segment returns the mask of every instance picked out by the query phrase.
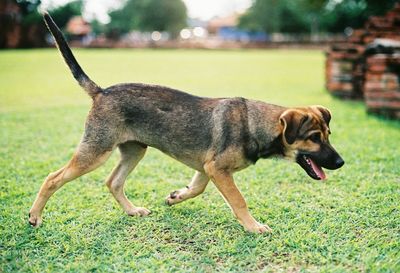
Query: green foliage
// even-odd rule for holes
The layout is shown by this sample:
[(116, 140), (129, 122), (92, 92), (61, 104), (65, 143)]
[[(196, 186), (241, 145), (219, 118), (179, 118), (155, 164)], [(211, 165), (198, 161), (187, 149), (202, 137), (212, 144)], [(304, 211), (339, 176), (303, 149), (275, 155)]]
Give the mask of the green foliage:
[(93, 33), (97, 35), (99, 35), (105, 33), (106, 31), (105, 25), (101, 23), (101, 22), (96, 19), (95, 19), (90, 22), (90, 23), (92, 30)]
[(75, 0), (64, 5), (53, 9), (50, 12), (55, 22), (60, 28), (64, 28), (67, 24), (70, 19), (75, 16), (80, 16), (82, 13), (83, 4), (83, 0)]
[(279, 0), (256, 0), (248, 12), (241, 17), (239, 25), (242, 28), (253, 30), (260, 30), (268, 33), (279, 32), (291, 33), (292, 32), (308, 32), (308, 19), (301, 1)]
[(255, 218), (270, 225), (274, 230), (273, 234), (256, 235), (245, 233), (211, 183), (201, 196), (173, 207), (163, 205), (164, 196), (188, 183), (193, 171), (152, 148), (128, 178), (125, 191), (135, 205), (145, 206), (153, 211), (147, 218), (127, 217), (108, 191), (104, 181), (118, 160), (117, 153), (103, 166), (95, 171), (67, 184), (50, 199), (44, 212), (44, 224), (38, 229), (32, 229), (27, 222), (28, 211), (42, 182), (48, 173), (61, 167), (71, 157), (83, 131), (85, 117), (90, 107), (90, 100), (73, 79), (56, 50), (0, 51), (0, 272), (277, 272), (400, 272), (400, 209), (400, 152), (399, 147), (400, 123), (366, 115), (363, 102), (342, 101), (332, 98), (324, 89), (324, 53), (319, 51), (281, 50), (224, 51), (128, 50), (76, 50), (77, 58), (90, 76), (103, 87), (120, 82), (142, 82), (166, 85), (202, 96), (225, 97), (241, 96), (289, 106), (313, 104), (323, 104), (333, 111), (331, 141), (347, 162), (342, 169), (327, 172), (329, 179), (323, 182), (310, 179), (298, 165), (279, 160), (262, 160), (235, 175), (238, 186), (243, 193)]
[(16, 1), (20, 9), (22, 20), (22, 25), (25, 26), (36, 24), (41, 21), (41, 16), (38, 11), (38, 7), (41, 3), (41, 1), (39, 0), (18, 0)]
[(388, 0), (384, 1), (376, 0), (348, 0), (339, 2), (332, 6), (328, 5), (324, 15), (321, 19), (322, 28), (328, 31), (333, 32), (341, 32), (347, 27), (358, 28), (362, 28), (364, 24), (369, 17), (373, 15), (383, 15), (389, 10), (393, 7), (397, 0)]
[(117, 37), (134, 29), (144, 31), (166, 31), (170, 33), (174, 36), (186, 25), (187, 14), (186, 13), (186, 7), (181, 0), (128, 0), (122, 8), (110, 12), (109, 15), (111, 20), (107, 27), (109, 35)]
[(283, 0), (256, 0), (251, 8), (240, 18), (240, 27), (252, 30), (261, 30), (269, 33), (273, 32), (294, 33), (303, 33), (313, 31), (318, 27), (320, 31), (335, 32), (342, 32), (347, 27), (358, 28), (362, 27), (370, 15), (382, 15), (387, 11), (393, 7), (397, 0), (389, 0), (385, 1), (377, 0), (345, 0), (341, 1), (329, 0), (301, 0), (297, 1)]
[(179, 32), (182, 28), (186, 26), (186, 21), (187, 17), (185, 4), (180, 0), (149, 0), (143, 7), (142, 15), (141, 19), (139, 23), (139, 27), (141, 30), (150, 31), (156, 30), (157, 31), (166, 31), (170, 33), (175, 37)]
[(37, 12), (37, 7), (41, 4), (41, 0), (16, 0), (16, 2), (20, 9), (20, 12), (24, 15), (34, 12)]
[(110, 23), (106, 27), (107, 34), (108, 36), (117, 38), (121, 35), (130, 31), (134, 29), (138, 29), (140, 20), (141, 13), (143, 6), (144, 1), (140, 0), (128, 0), (123, 6), (122, 8), (109, 12), (110, 19)]

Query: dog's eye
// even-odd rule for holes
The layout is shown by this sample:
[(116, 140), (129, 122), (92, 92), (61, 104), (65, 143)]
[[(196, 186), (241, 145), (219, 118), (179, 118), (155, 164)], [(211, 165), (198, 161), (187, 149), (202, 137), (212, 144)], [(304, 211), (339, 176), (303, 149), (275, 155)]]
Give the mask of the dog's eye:
[(312, 133), (314, 134), (310, 135), (309, 139), (314, 142), (317, 143), (321, 142), (321, 134), (319, 133)]

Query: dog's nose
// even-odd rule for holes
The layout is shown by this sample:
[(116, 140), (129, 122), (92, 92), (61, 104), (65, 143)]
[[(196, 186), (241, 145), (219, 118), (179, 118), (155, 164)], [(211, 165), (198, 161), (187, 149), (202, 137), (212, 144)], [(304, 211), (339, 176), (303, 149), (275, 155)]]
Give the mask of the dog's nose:
[(344, 161), (341, 157), (339, 157), (337, 158), (335, 163), (337, 168), (339, 168), (343, 166), (345, 162)]

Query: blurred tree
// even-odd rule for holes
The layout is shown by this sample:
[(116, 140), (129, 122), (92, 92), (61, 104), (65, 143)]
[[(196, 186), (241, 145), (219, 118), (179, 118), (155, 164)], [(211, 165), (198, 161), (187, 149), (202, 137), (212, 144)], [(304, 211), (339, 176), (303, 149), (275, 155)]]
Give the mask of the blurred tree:
[(309, 28), (309, 21), (303, 0), (296, 1), (286, 0), (256, 0), (253, 5), (240, 19), (239, 26), (244, 29), (257, 30), (263, 31), (268, 33), (279, 32), (286, 32), (290, 33), (297, 32), (306, 32)]
[(280, 26), (281, 32), (291, 33), (308, 32), (310, 28), (310, 19), (309, 13), (306, 8), (302, 1), (292, 1), (288, 0), (286, 1), (282, 1), (282, 5), (280, 9), (279, 15), (280, 19)]
[(178, 34), (182, 28), (186, 27), (187, 16), (187, 12), (185, 4), (180, 0), (147, 0), (143, 7), (142, 15), (139, 22), (139, 29), (145, 31), (167, 31), (175, 38)]
[(319, 33), (320, 32), (322, 12), (323, 12), (329, 0), (303, 0), (303, 2), (304, 8), (306, 13), (308, 13), (308, 17), (310, 28), (310, 33), (311, 35), (315, 35)]
[(90, 24), (92, 28), (92, 32), (97, 35), (99, 35), (105, 33), (106, 29), (105, 30), (105, 25), (101, 23), (101, 22), (96, 19), (95, 19), (91, 21)]
[(262, 30), (266, 32), (279, 32), (296, 33), (307, 32), (316, 33), (320, 31), (337, 32), (342, 32), (347, 27), (357, 28), (362, 27), (370, 15), (382, 15), (387, 11), (391, 9), (398, 0), (344, 0), (340, 1), (336, 0), (299, 0), (295, 1), (285, 0), (255, 0), (252, 7), (240, 18), (239, 26), (246, 29), (255, 30)]
[(357, 28), (361, 28), (369, 17), (373, 15), (384, 15), (387, 11), (391, 9), (398, 0), (384, 0), (386, 1), (378, 0), (345, 0), (340, 2), (328, 1), (326, 8), (324, 12), (324, 15), (321, 19), (321, 23), (324, 30), (331, 32), (342, 32), (346, 27)]
[(106, 25), (106, 28), (108, 36), (116, 38), (123, 34), (135, 29), (143, 31), (168, 31), (172, 36), (176, 36), (179, 32), (179, 30), (185, 26), (187, 17), (186, 8), (182, 0), (127, 0), (122, 8), (109, 12), (110, 19), (110, 23)]
[(38, 7), (41, 3), (41, 1), (39, 0), (18, 0), (16, 1), (20, 9), (21, 15), (22, 15), (21, 22), (23, 25), (27, 26), (33, 24), (35, 24), (41, 21), (41, 16), (38, 12)]
[(53, 9), (50, 12), (55, 22), (61, 29), (65, 28), (65, 27), (70, 19), (75, 16), (79, 16), (82, 14), (83, 2), (82, 0), (75, 0), (64, 5)]
[(110, 18), (110, 22), (105, 26), (106, 34), (109, 38), (117, 38), (121, 35), (128, 32), (133, 29), (138, 29), (141, 13), (143, 9), (143, 5), (144, 1), (140, 0), (128, 0), (120, 9), (114, 10), (109, 13)]

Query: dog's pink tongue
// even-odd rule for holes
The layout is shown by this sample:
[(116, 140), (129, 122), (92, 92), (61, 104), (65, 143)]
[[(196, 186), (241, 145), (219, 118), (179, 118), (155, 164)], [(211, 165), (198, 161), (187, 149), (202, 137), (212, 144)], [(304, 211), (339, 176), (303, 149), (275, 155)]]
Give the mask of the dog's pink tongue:
[(318, 176), (321, 180), (322, 180), (326, 179), (326, 175), (322, 169), (322, 168), (318, 166), (318, 165), (313, 162), (314, 161), (310, 159), (311, 165), (314, 171)]

